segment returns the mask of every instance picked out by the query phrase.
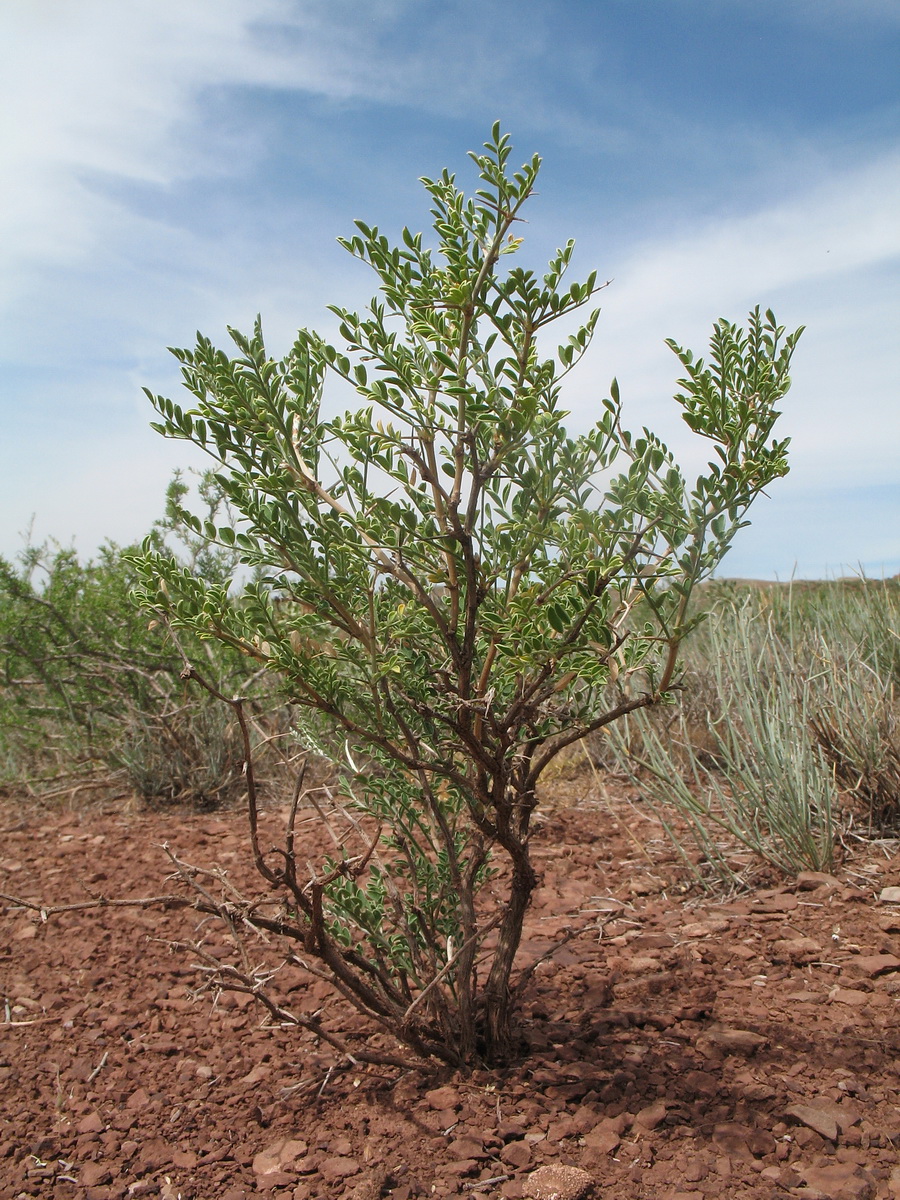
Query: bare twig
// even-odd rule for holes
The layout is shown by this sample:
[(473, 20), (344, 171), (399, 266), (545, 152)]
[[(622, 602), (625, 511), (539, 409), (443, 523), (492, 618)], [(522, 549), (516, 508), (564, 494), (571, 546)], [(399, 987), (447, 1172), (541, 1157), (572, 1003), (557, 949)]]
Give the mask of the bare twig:
[(108, 1061), (108, 1052), (104, 1052), (103, 1056), (98, 1064), (89, 1075), (86, 1082), (91, 1084), (99, 1074)]

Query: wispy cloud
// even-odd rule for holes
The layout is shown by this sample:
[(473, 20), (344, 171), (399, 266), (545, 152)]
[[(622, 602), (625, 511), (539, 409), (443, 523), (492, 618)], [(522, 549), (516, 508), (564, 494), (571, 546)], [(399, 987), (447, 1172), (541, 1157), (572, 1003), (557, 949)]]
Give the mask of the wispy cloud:
[[(238, 86), (293, 89), (340, 100), (376, 85), (370, 57), (358, 53), (365, 29), (349, 35), (334, 8), (314, 0), (301, 5), (283, 0), (137, 0), (110, 5), (107, 0), (75, 0), (63, 6), (52, 0), (6, 0), (0, 22), (4, 28), (0, 53), (0, 111), (5, 115), (0, 142), (5, 179), (0, 217), (0, 274), (7, 299), (20, 291), (30, 270), (82, 262), (116, 225), (118, 206), (105, 185), (125, 181), (166, 188), (185, 178), (228, 173), (222, 144), (205, 144), (198, 121), (198, 103), (209, 89)], [(396, 5), (372, 4), (372, 20), (388, 20)]]
[[(820, 476), (851, 459), (857, 467), (861, 457), (884, 470), (893, 451), (871, 441), (875, 426), (896, 428), (898, 406), (897, 305), (890, 298), (900, 267), (900, 155), (888, 154), (864, 166), (840, 173), (785, 202), (737, 217), (706, 221), (698, 226), (633, 248), (618, 262), (604, 264), (616, 280), (604, 297), (604, 317), (598, 333), (599, 369), (618, 372), (640, 409), (659, 417), (677, 364), (662, 343), (666, 336), (701, 349), (713, 321), (721, 316), (738, 321), (755, 304), (773, 307), (784, 323), (809, 325), (796, 360), (797, 383), (789, 404), (794, 412), (801, 410), (806, 432), (816, 451)], [(855, 395), (853, 421), (846, 420), (847, 397)], [(865, 385), (859, 378), (860, 362), (865, 362)]]
[[(808, 323), (784, 420), (795, 438), (793, 489), (885, 482), (895, 470), (900, 384), (894, 342), (900, 226), (900, 154), (887, 152), (891, 114), (855, 103), (840, 121), (806, 126), (762, 118), (756, 105), (736, 103), (729, 117), (659, 90), (641, 35), (653, 6), (615, 6), (601, 13), (579, 0), (556, 19), (539, 0), (449, 0), (445, 6), (411, 0), (182, 0), (6, 0), (0, 7), (0, 308), (12, 467), (0, 482), (8, 538), (37, 510), (44, 528), (89, 546), (108, 534), (123, 540), (143, 531), (157, 509), (168, 462), (185, 460), (148, 433), (139, 388), (178, 386), (162, 346), (189, 338), (196, 324), (215, 337), (226, 322), (244, 325), (261, 309), (273, 344), (282, 347), (298, 324), (319, 324), (325, 301), (365, 303), (371, 281), (333, 245), (355, 215), (392, 227), (427, 221), (412, 184), (416, 174), (459, 165), (498, 115), (513, 133), (517, 155), (547, 151), (547, 186), (534, 211), (534, 234), (546, 228), (552, 244), (582, 226), (582, 258), (614, 277), (593, 356), (567, 399), (585, 423), (613, 373), (618, 374), (637, 421), (654, 425), (688, 456), (669, 397), (677, 365), (661, 341), (668, 335), (700, 349), (716, 316), (739, 319), (757, 302), (772, 306), (786, 324)], [(895, 26), (893, 3), (824, 0), (671, 0), (685, 16), (677, 31), (693, 51), (692, 31), (704, 32), (703, 12), (770, 13), (780, 34), (826, 10), (835, 32), (853, 18), (874, 28)], [(599, 206), (620, 240), (618, 255), (598, 238)], [(760, 205), (744, 200), (752, 188), (776, 198)], [(580, 43), (573, 35), (585, 18), (590, 30)], [(122, 502), (103, 499), (111, 483)]]

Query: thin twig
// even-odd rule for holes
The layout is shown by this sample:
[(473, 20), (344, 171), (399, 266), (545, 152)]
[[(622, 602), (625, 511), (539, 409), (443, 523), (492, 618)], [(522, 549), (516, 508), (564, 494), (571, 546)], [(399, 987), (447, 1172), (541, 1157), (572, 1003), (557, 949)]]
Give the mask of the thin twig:
[(99, 1074), (108, 1061), (108, 1052), (104, 1052), (103, 1056), (97, 1066), (89, 1075), (86, 1082), (91, 1084)]

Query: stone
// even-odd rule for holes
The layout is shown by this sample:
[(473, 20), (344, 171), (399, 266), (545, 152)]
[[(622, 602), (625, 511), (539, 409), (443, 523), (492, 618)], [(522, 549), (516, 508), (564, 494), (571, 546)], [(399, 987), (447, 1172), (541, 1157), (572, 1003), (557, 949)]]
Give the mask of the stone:
[(465, 1136), (452, 1140), (447, 1147), (447, 1152), (455, 1159), (479, 1159), (488, 1157), (481, 1140), (473, 1137)]
[(510, 1142), (502, 1149), (499, 1157), (504, 1164), (517, 1170), (521, 1170), (530, 1165), (532, 1156), (530, 1146), (522, 1140)]
[(840, 886), (840, 881), (834, 876), (827, 873), (815, 871), (806, 871), (798, 874), (795, 882), (800, 889), (807, 891), (816, 890), (823, 887), (835, 888)]
[(715, 1125), (712, 1139), (715, 1146), (731, 1159), (749, 1160), (752, 1156), (752, 1152), (748, 1143), (753, 1131), (748, 1127), (737, 1122), (728, 1122)]
[(788, 938), (775, 941), (773, 948), (773, 962), (807, 963), (821, 956), (822, 951), (820, 946), (814, 939), (807, 937)]
[(849, 989), (836, 986), (829, 991), (828, 996), (829, 1001), (849, 1005), (858, 1006), (866, 1003), (870, 998), (869, 993), (855, 989)]
[(95, 1112), (91, 1112), (80, 1121), (77, 1126), (77, 1131), (82, 1134), (102, 1132), (104, 1128), (103, 1122), (99, 1115)]
[(441, 1175), (446, 1175), (462, 1177), (475, 1174), (479, 1169), (479, 1165), (477, 1161), (473, 1159), (456, 1159), (449, 1162), (444, 1163), (437, 1169)]
[(525, 1194), (531, 1200), (583, 1200), (588, 1194), (594, 1183), (593, 1177), (587, 1172), (577, 1167), (560, 1165), (542, 1167), (531, 1173), (526, 1181)]
[(850, 973), (868, 978), (875, 978), (882, 975), (900, 970), (900, 959), (892, 954), (856, 955), (845, 964), (846, 970)]
[(83, 1166), (80, 1173), (80, 1182), (85, 1187), (93, 1187), (110, 1182), (112, 1178), (111, 1171), (105, 1163), (88, 1163)]
[[(707, 937), (715, 932), (712, 924), (706, 920), (692, 920), (680, 928), (679, 933), (683, 937), (695, 938), (696, 937)], [(727, 920), (722, 920), (722, 928), (727, 929), (728, 925)]]
[(861, 1120), (861, 1114), (854, 1104), (846, 1101), (840, 1103), (827, 1097), (817, 1097), (809, 1102), (809, 1106), (827, 1114), (834, 1120), (839, 1132), (844, 1133)]
[(140, 1111), (146, 1108), (150, 1103), (150, 1097), (145, 1088), (139, 1087), (129, 1096), (125, 1106), (128, 1110)]
[(810, 1191), (833, 1200), (872, 1200), (875, 1194), (875, 1188), (873, 1180), (854, 1163), (839, 1163), (834, 1165), (809, 1167), (797, 1166), (797, 1170)]
[(459, 1108), (461, 1103), (458, 1091), (454, 1087), (446, 1086), (427, 1091), (424, 1098), (431, 1108), (438, 1111), (451, 1109), (455, 1111)]
[(326, 1182), (332, 1183), (356, 1174), (361, 1170), (360, 1163), (354, 1158), (337, 1156), (326, 1159), (319, 1165), (319, 1173)]
[(594, 1154), (603, 1156), (611, 1154), (619, 1147), (621, 1140), (621, 1131), (613, 1121), (603, 1121), (584, 1136), (585, 1147)]
[(785, 1111), (786, 1115), (792, 1118), (832, 1142), (836, 1140), (838, 1135), (838, 1128), (836, 1120), (830, 1113), (810, 1104), (798, 1104), (790, 1105)]
[(295, 1162), (306, 1155), (308, 1147), (305, 1141), (297, 1139), (282, 1138), (267, 1147), (255, 1155), (252, 1161), (252, 1169), (256, 1175), (265, 1175), (275, 1171), (283, 1171), (292, 1167)]
[(275, 1169), (267, 1173), (258, 1175), (256, 1183), (257, 1189), (263, 1191), (268, 1191), (278, 1188), (283, 1188), (293, 1186), (297, 1181), (296, 1175), (292, 1172)]
[(647, 1131), (653, 1130), (665, 1119), (667, 1111), (667, 1105), (665, 1101), (660, 1100), (638, 1111), (634, 1120), (635, 1127)]
[(782, 1188), (787, 1189), (797, 1187), (801, 1182), (800, 1176), (789, 1167), (771, 1165), (762, 1169), (760, 1173), (761, 1178), (770, 1180)]
[(640, 973), (651, 972), (659, 969), (660, 963), (657, 958), (644, 954), (646, 955), (634, 955), (625, 959), (625, 968), (628, 972), (637, 974)]
[(703, 1034), (701, 1041), (719, 1049), (726, 1053), (733, 1053), (752, 1054), (759, 1048), (767, 1044), (768, 1039), (764, 1036), (748, 1030), (732, 1029), (710, 1029)]
[(900, 887), (894, 886), (890, 886), (882, 889), (879, 898), (882, 903), (893, 903), (900, 904)]

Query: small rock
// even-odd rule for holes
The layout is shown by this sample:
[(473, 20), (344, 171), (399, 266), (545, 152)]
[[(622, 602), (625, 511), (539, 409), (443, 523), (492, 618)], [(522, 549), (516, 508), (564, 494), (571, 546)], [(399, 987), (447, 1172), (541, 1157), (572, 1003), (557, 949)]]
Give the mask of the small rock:
[(793, 1104), (785, 1110), (786, 1114), (832, 1142), (837, 1139), (838, 1127), (835, 1118), (829, 1113), (819, 1108), (804, 1104)]
[[(144, 1197), (158, 1194), (158, 1187), (156, 1182), (151, 1179), (142, 1179), (134, 1182), (129, 1185), (127, 1192), (128, 1200), (140, 1200)], [(237, 1200), (246, 1200), (246, 1193), (240, 1188), (240, 1195)], [(223, 1196), (222, 1200), (227, 1200), (227, 1196)]]
[(900, 959), (893, 954), (858, 955), (851, 959), (845, 964), (846, 968), (850, 973), (869, 978), (875, 978), (884, 974), (900, 970)]
[(778, 962), (807, 963), (819, 957), (822, 952), (820, 945), (813, 939), (808, 937), (798, 937), (790, 939), (780, 939), (775, 942), (773, 948), (774, 957), (773, 961)]
[(810, 1102), (810, 1107), (827, 1114), (834, 1120), (840, 1133), (844, 1133), (861, 1120), (861, 1114), (854, 1104), (847, 1102), (839, 1103), (826, 1097), (817, 1097)]
[(900, 887), (894, 886), (890, 886), (882, 889), (879, 898), (882, 903), (895, 903), (900, 904)]
[(737, 1053), (752, 1054), (760, 1047), (766, 1044), (768, 1039), (764, 1036), (748, 1030), (730, 1029), (712, 1030), (705, 1031), (701, 1040), (728, 1053)]
[(747, 1140), (748, 1147), (755, 1158), (764, 1158), (775, 1154), (776, 1144), (774, 1137), (769, 1131), (762, 1129), (753, 1129)]
[(621, 1132), (612, 1121), (604, 1121), (584, 1136), (585, 1147), (595, 1155), (604, 1156), (613, 1153), (621, 1143)]
[(797, 1170), (809, 1189), (833, 1200), (871, 1200), (875, 1193), (873, 1180), (852, 1163), (840, 1163), (822, 1167), (806, 1167), (798, 1166)]
[(80, 1181), (83, 1186), (88, 1187), (93, 1187), (110, 1182), (112, 1177), (111, 1172), (106, 1164), (102, 1163), (88, 1163), (83, 1166), (80, 1173)]
[(688, 1070), (682, 1077), (681, 1081), (687, 1095), (691, 1098), (697, 1096), (712, 1097), (718, 1092), (720, 1084), (720, 1077), (710, 1072), (698, 1070)]
[(827, 873), (815, 871), (807, 871), (799, 874), (796, 878), (796, 884), (802, 890), (810, 891), (825, 887), (835, 888), (840, 886), (840, 881), (834, 876)]
[(760, 1174), (762, 1178), (770, 1180), (774, 1182), (784, 1189), (790, 1189), (799, 1186), (801, 1179), (799, 1175), (790, 1168), (776, 1165), (773, 1165), (763, 1168)]
[(506, 1145), (500, 1152), (500, 1159), (505, 1165), (517, 1170), (523, 1169), (531, 1164), (531, 1147), (523, 1141), (513, 1141)]
[(291, 1166), (296, 1160), (305, 1156), (308, 1148), (306, 1141), (282, 1138), (273, 1143), (255, 1155), (252, 1161), (252, 1169), (256, 1175), (266, 1175), (274, 1171), (282, 1171)]
[(829, 1001), (839, 1003), (856, 1006), (864, 1004), (869, 1000), (869, 993), (854, 989), (849, 989), (836, 986), (829, 991), (828, 996)]
[(439, 1174), (459, 1177), (463, 1177), (475, 1174), (479, 1169), (479, 1163), (472, 1159), (457, 1159), (444, 1163), (438, 1168)]
[(449, 1109), (457, 1110), (461, 1104), (458, 1090), (449, 1086), (438, 1088), (427, 1091), (424, 1098), (431, 1108), (438, 1111)]
[(731, 1159), (740, 1159), (749, 1160), (753, 1155), (748, 1143), (752, 1133), (750, 1128), (736, 1122), (729, 1122), (716, 1125), (713, 1134), (713, 1142), (715, 1146)]
[(478, 1159), (488, 1157), (481, 1139), (466, 1136), (455, 1139), (448, 1144), (447, 1151), (454, 1159)]
[(97, 1112), (91, 1112), (78, 1123), (77, 1129), (80, 1134), (102, 1132), (104, 1128), (104, 1123)]
[(635, 1115), (634, 1125), (646, 1131), (650, 1131), (654, 1129), (665, 1119), (667, 1111), (667, 1105), (665, 1101), (658, 1101), (642, 1109)]
[(722, 918), (714, 918), (706, 921), (692, 922), (683, 925), (679, 931), (681, 937), (689, 939), (702, 938), (729, 929), (729, 920)]
[(264, 1174), (257, 1175), (256, 1185), (258, 1190), (267, 1191), (277, 1188), (283, 1188), (291, 1186), (297, 1182), (296, 1176), (293, 1172), (289, 1172), (276, 1169)]
[(150, 1097), (145, 1088), (139, 1086), (128, 1098), (125, 1105), (128, 1110), (139, 1111), (144, 1109), (150, 1104)]
[(751, 904), (751, 912), (768, 913), (780, 913), (792, 911), (798, 907), (799, 902), (796, 896), (791, 893), (776, 893), (767, 895), (761, 894)]
[(542, 1167), (531, 1173), (526, 1182), (525, 1193), (531, 1200), (583, 1200), (591, 1189), (594, 1181), (591, 1175), (577, 1167), (553, 1165)]
[(358, 1173), (361, 1169), (360, 1164), (355, 1158), (339, 1157), (326, 1158), (319, 1166), (319, 1173), (326, 1182), (335, 1182)]
[(659, 969), (660, 965), (659, 959), (646, 955), (635, 955), (627, 958), (625, 962), (625, 969), (629, 972), (635, 974), (654, 971)]

